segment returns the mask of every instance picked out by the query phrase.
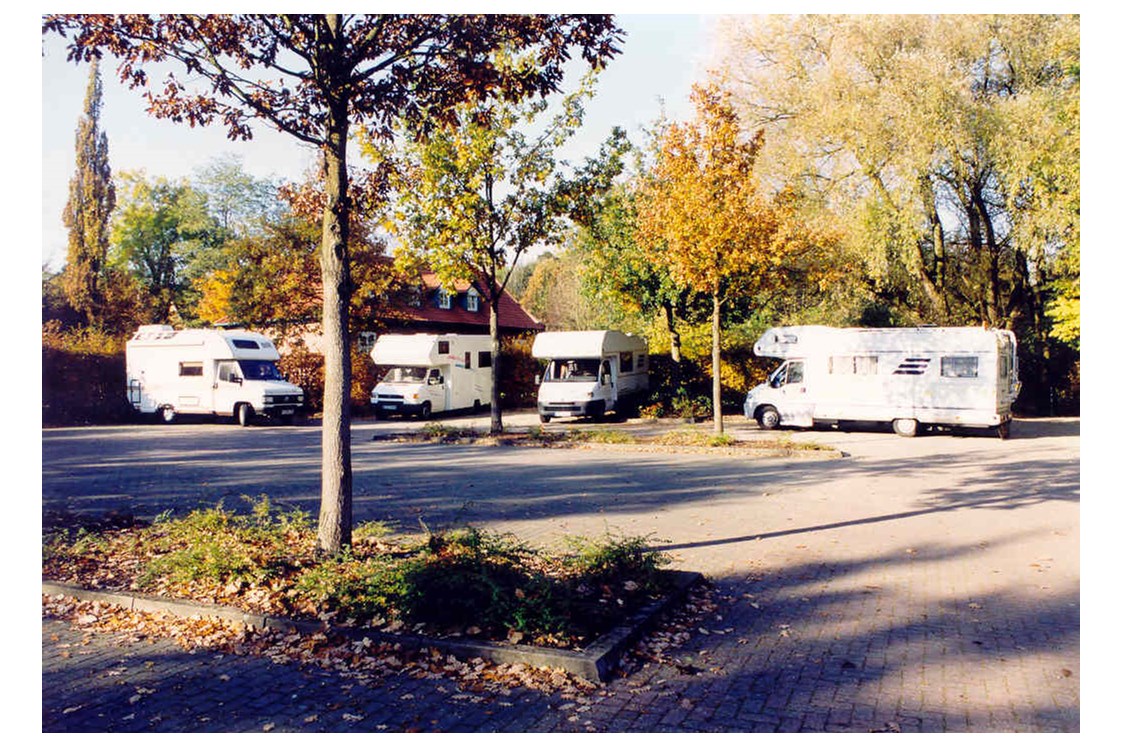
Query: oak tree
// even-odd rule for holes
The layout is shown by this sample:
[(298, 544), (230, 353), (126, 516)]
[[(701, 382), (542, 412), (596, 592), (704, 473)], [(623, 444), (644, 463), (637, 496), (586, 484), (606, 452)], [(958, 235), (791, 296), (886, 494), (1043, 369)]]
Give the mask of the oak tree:
[(653, 164), (637, 190), (637, 237), (653, 265), (665, 268), (676, 284), (709, 298), (711, 305), (712, 367), (714, 432), (723, 433), (721, 374), (722, 306), (732, 298), (749, 298), (783, 282), (787, 274), (816, 246), (801, 228), (783, 195), (769, 194), (757, 180), (753, 170), (763, 141), (760, 131), (746, 138), (727, 94), (716, 86), (695, 86), (691, 96), (697, 113), (690, 123), (668, 123), (656, 137)]
[[(620, 35), (610, 16), (542, 15), (345, 15), (341, 14), (243, 15), (47, 15), (43, 32), (63, 34), (69, 39), (69, 57), (77, 62), (111, 54), (119, 60), (118, 75), (131, 86), (145, 88), (152, 115), (191, 125), (223, 124), (232, 139), (250, 139), (254, 122), (261, 121), (320, 150), (324, 192), (320, 254), (325, 354), (321, 492), (318, 547), (331, 554), (350, 544), (352, 517), (349, 321), (351, 287), (348, 218), (350, 208), (348, 148), (353, 126), (364, 123), (374, 133), (388, 135), (400, 121), (454, 115), (456, 105), (465, 99), (505, 96), (517, 99), (548, 94), (557, 88), (574, 47), (589, 64), (600, 65), (615, 55)], [(495, 65), (496, 50), (529, 50), (535, 64), (514, 68)], [(187, 76), (154, 83), (148, 76), (151, 65), (178, 62)]]

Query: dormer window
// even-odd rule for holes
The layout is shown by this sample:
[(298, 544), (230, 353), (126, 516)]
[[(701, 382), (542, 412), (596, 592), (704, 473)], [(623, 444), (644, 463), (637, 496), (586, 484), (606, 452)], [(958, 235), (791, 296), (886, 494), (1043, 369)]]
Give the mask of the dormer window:
[(442, 288), (438, 290), (437, 300), (437, 304), (440, 309), (450, 309), (452, 304), (452, 296), (446, 289)]
[(474, 313), (479, 311), (479, 292), (473, 287), (467, 291), (465, 303), (466, 310)]

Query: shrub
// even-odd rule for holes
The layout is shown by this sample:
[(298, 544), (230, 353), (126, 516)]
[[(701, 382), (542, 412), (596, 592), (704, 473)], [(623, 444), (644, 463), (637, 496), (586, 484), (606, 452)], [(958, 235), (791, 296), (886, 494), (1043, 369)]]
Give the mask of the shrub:
[(82, 328), (63, 331), (56, 320), (42, 326), (42, 424), (52, 426), (124, 422), (132, 417), (133, 411), (127, 402), (123, 342), (98, 329)]
[(307, 549), (311, 525), (308, 513), (294, 511), (285, 513), (274, 511), (268, 499), (253, 500), (243, 496), (251, 505), (250, 514), (237, 514), (228, 510), (220, 503), (217, 507), (193, 511), (183, 519), (173, 520), (164, 518), (154, 524), (147, 533), (146, 542), (153, 556), (139, 580), (141, 586), (152, 586), (158, 582), (178, 584), (206, 581), (224, 585), (244, 583), (258, 584), (280, 574), (295, 565), (295, 555), (302, 546)]
[(607, 533), (602, 539), (591, 539), (583, 537), (570, 538), (571, 555), (568, 560), (571, 574), (584, 582), (601, 585), (608, 585), (634, 583), (636, 591), (653, 592), (659, 589), (660, 581), (659, 572), (670, 563), (668, 554), (650, 549), (651, 538), (638, 536), (618, 537)]
[(467, 528), (430, 533), (426, 537), (382, 542), (390, 529), (378, 522), (356, 527), (353, 546), (334, 558), (319, 558), (315, 551), (315, 531), (306, 513), (278, 511), (264, 498), (249, 501), (249, 511), (236, 513), (222, 506), (199, 510), (181, 518), (161, 517), (150, 526), (44, 534), (44, 573), (100, 587), (138, 587), (186, 598), (232, 603), (361, 625), (399, 622), (437, 633), (465, 633), (564, 646), (580, 643), (609, 629), (648, 595), (660, 589), (658, 571), (668, 562), (664, 555), (646, 548), (646, 538), (615, 538), (575, 541), (575, 553), (561, 557), (529, 548), (511, 536)]

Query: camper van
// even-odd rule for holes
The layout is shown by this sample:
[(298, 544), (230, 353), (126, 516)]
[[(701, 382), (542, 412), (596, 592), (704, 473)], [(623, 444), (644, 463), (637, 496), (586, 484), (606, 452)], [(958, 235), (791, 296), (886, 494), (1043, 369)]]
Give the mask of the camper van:
[(464, 409), (478, 410), (491, 404), (491, 338), (486, 335), (388, 334), (377, 337), (370, 355), (376, 365), (393, 367), (373, 389), (370, 399), (376, 419), (392, 415), (411, 415), (428, 418), (431, 414)]
[(275, 364), (280, 356), (272, 341), (263, 335), (243, 330), (197, 329), (176, 330), (169, 325), (148, 325), (140, 327), (126, 344), (126, 376), (128, 401), (139, 414), (159, 414), (163, 421), (170, 423), (180, 414), (231, 415), (242, 425), (249, 425), (256, 416), (267, 416), (288, 423), (303, 404), (303, 389), (284, 380)]
[(821, 326), (793, 326), (768, 329), (753, 346), (756, 355), (784, 360), (763, 384), (751, 389), (745, 400), (744, 413), (766, 430), (782, 425), (811, 427), (818, 423), (888, 422), (900, 436), (913, 436), (932, 427), (989, 428), (1002, 438), (1009, 436), (1011, 408), (1019, 389), (1015, 336), (1010, 331), (980, 328), (833, 328)]
[(538, 392), (538, 410), (541, 421), (546, 424), (554, 417), (577, 416), (599, 417), (610, 411), (621, 413), (636, 407), (649, 388), (648, 348), (643, 338), (616, 331), (566, 331), (539, 333), (532, 346), (532, 356), (547, 361)]

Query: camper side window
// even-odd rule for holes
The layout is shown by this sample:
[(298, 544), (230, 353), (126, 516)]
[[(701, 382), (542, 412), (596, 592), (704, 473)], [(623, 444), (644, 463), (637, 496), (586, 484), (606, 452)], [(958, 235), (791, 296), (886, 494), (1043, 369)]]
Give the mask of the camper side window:
[(802, 383), (804, 379), (804, 366), (802, 361), (793, 361), (788, 363), (787, 376), (787, 384)]
[(952, 378), (978, 378), (978, 358), (975, 356), (948, 356), (941, 358), (941, 376)]
[(633, 371), (633, 356), (631, 352), (622, 352), (620, 355), (620, 373), (629, 373)]
[(490, 351), (482, 351), (478, 353), (478, 368), (491, 368), (492, 364), (492, 356)]
[(203, 374), (203, 366), (202, 362), (180, 362), (179, 367), (179, 376), (184, 377), (201, 377)]
[(472, 369), (471, 356), (471, 351), (465, 352), (464, 359), (464, 369)]
[(450, 348), (450, 344), (448, 340), (442, 340), (438, 342), (438, 354), (443, 355), (449, 354)]
[(878, 370), (878, 356), (831, 356), (829, 360), (829, 371), (833, 374), (876, 375)]

